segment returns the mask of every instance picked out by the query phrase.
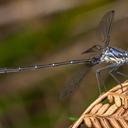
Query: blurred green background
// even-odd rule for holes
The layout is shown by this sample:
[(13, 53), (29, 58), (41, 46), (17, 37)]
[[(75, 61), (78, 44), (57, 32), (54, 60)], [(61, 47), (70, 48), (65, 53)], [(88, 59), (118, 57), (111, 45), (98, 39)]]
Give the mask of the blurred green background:
[[(116, 15), (111, 36), (111, 46), (127, 49), (128, 40), (127, 36), (128, 30), (127, 7), (128, 1), (124, 0), (120, 1), (121, 0), (4, 0), (0, 2), (0, 67), (10, 67), (25, 66), (37, 64), (44, 64), (63, 61), (73, 59), (77, 59), (86, 58), (86, 56), (80, 53), (98, 41), (96, 37), (96, 29), (103, 15), (108, 11), (112, 9), (116, 10)], [(25, 72), (6, 74), (0, 74), (0, 127), (3, 128), (66, 128), (73, 122), (68, 118), (75, 117), (79, 117), (86, 107), (95, 99), (98, 94), (97, 85), (95, 77), (95, 67), (82, 82), (80, 87), (69, 97), (63, 101), (59, 100), (59, 94), (63, 91), (64, 87), (72, 82), (72, 79), (75, 75), (80, 70), (80, 66), (64, 66), (62, 67)], [(112, 85), (113, 81), (105, 82), (109, 89)], [(102, 41), (98, 43), (102, 45)]]

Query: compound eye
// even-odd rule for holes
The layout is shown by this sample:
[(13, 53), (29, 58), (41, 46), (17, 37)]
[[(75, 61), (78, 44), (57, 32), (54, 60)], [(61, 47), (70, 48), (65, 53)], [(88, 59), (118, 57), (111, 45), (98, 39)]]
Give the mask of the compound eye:
[(93, 57), (95, 58), (92, 58), (92, 63), (95, 64), (97, 59), (98, 58)]

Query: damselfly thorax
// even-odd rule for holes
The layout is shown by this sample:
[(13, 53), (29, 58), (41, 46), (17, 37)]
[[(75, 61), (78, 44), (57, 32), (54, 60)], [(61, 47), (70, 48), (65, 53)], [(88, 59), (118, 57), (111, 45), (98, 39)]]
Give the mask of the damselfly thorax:
[(128, 52), (120, 49), (109, 47), (107, 47), (107, 48), (103, 50), (100, 60), (101, 62), (112, 63), (116, 63), (118, 65), (124, 64), (128, 63)]

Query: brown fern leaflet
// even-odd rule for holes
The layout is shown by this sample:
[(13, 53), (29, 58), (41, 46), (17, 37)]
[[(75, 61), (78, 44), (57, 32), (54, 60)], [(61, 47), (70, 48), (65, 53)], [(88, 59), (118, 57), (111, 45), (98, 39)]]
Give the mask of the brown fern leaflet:
[[(80, 128), (80, 125), (83, 124), (87, 127), (90, 128), (128, 128), (128, 81), (122, 83), (123, 89), (123, 93), (120, 85), (118, 85), (102, 95), (95, 100), (84, 112), (80, 117), (70, 128)], [(104, 104), (103, 101), (106, 100), (106, 101)]]

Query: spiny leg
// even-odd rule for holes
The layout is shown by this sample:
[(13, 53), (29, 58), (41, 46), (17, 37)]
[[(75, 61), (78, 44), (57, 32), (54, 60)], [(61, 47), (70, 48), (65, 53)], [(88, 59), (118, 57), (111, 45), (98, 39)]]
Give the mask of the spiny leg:
[[(96, 70), (96, 77), (98, 85), (99, 94), (101, 94), (101, 91), (100, 86), (101, 88), (100, 82), (100, 78), (99, 80), (100, 76), (100, 72), (107, 69), (114, 67), (114, 64), (113, 64), (106, 66)], [(106, 88), (105, 85), (104, 88)]]
[(125, 74), (121, 72), (117, 71), (115, 72), (120, 75), (128, 78), (128, 75)]
[(98, 70), (96, 70), (96, 76), (98, 87), (99, 94), (101, 95), (100, 82), (99, 78), (100, 76), (100, 71)]
[(115, 69), (111, 69), (113, 70), (109, 71), (109, 73), (116, 82), (121, 85), (121, 89), (123, 93), (123, 87), (121, 83), (115, 76), (113, 73), (114, 71), (116, 74), (116, 70)]

